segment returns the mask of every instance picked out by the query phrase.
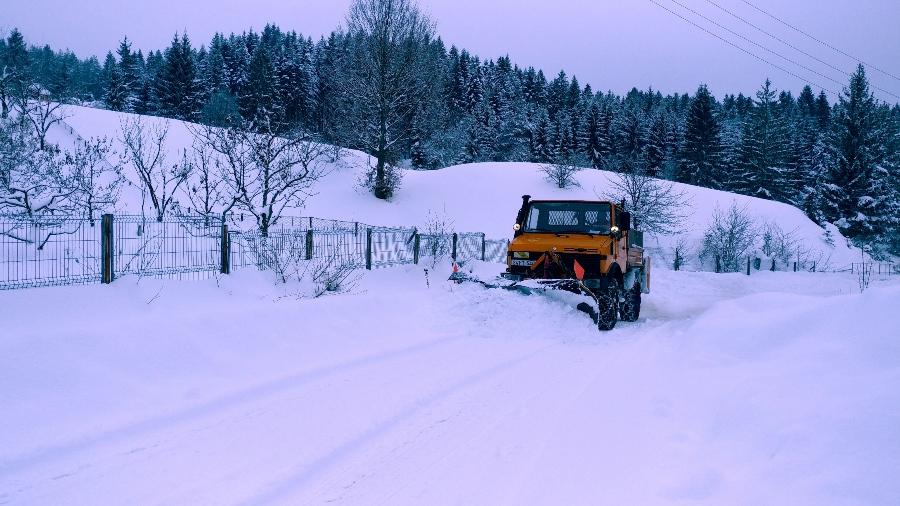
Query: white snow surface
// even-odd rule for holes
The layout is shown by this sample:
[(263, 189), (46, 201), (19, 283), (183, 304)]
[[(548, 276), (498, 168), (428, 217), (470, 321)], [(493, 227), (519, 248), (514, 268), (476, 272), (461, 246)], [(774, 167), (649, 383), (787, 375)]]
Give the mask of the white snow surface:
[[(360, 189), (358, 182), (369, 166), (369, 157), (358, 151), (344, 150), (344, 158), (336, 164), (324, 164), (328, 175), (313, 188), (315, 194), (306, 201), (304, 208), (289, 210), (288, 214), (361, 222), (373, 225), (424, 227), (429, 212), (445, 214), (458, 232), (482, 232), (492, 239), (509, 239), (522, 195), (529, 194), (536, 199), (589, 199), (605, 198), (609, 195), (611, 173), (597, 170), (584, 170), (575, 175), (580, 187), (561, 190), (545, 180), (537, 163), (482, 163), (461, 165), (432, 171), (404, 170), (401, 188), (392, 201), (385, 202)], [(648, 237), (644, 243), (658, 259), (670, 264), (673, 246), (678, 239), (686, 240), (689, 258), (693, 259), (699, 251), (704, 233), (716, 207), (726, 211), (733, 202), (746, 209), (759, 227), (774, 221), (786, 232), (792, 232), (804, 248), (819, 259), (819, 268), (847, 268), (850, 263), (863, 261), (859, 249), (851, 247), (836, 229), (832, 226), (833, 245), (825, 242), (825, 230), (807, 218), (801, 210), (787, 204), (688, 185), (675, 184), (689, 196), (688, 218), (683, 225), (684, 232), (675, 237)], [(65, 106), (65, 123), (54, 130), (50, 138), (65, 148), (74, 138), (109, 137), (116, 140), (120, 135), (120, 124), (129, 114), (76, 106)], [(145, 116), (145, 121), (168, 123), (167, 163), (176, 163), (192, 144), (191, 123)], [(141, 212), (141, 198), (138, 186), (125, 187), (116, 211), (136, 214)], [(138, 181), (126, 170), (126, 177), (132, 181)], [(182, 203), (189, 207), (189, 202), (182, 197)]]
[[(0, 504), (485, 504), (895, 505), (900, 492), (900, 319), (900, 278), (878, 276), (864, 294), (851, 273), (755, 272), (751, 276), (665, 270), (671, 238), (659, 238), (650, 249), (659, 255), (639, 321), (603, 334), (564, 297), (529, 296), (446, 281), (450, 267), (403, 266), (363, 273), (350, 293), (316, 299), (297, 298), (302, 285), (275, 285), (269, 274), (247, 269), (206, 281), (165, 281), (124, 277), (111, 285), (75, 286), (0, 292)], [(556, 190), (529, 164), (475, 164), (407, 174), (394, 201), (382, 203), (354, 187), (367, 157), (350, 151), (297, 213), (381, 225), (423, 226), (428, 211), (446, 211), (458, 231), (482, 231), (495, 238), (507, 237), (522, 194), (543, 198), (592, 198), (607, 191), (609, 173), (579, 172), (580, 189)], [(837, 235), (834, 248), (823, 241), (823, 231), (793, 206), (686, 186), (694, 203), (684, 235), (697, 246), (713, 208), (739, 201), (760, 221), (776, 220), (814, 249), (821, 247), (835, 267), (860, 259)], [(63, 145), (77, 137), (118, 136), (120, 113), (73, 107), (51, 139)], [(168, 148), (172, 162), (192, 138), (186, 124), (172, 120)], [(140, 212), (139, 193), (127, 188), (116, 212)], [(485, 278), (497, 274), (504, 266), (472, 262), (464, 267)]]
[[(113, 284), (0, 292), (3, 325), (0, 346), (0, 504), (527, 504), (892, 505), (900, 495), (900, 322), (897, 318), (899, 282), (879, 281), (860, 295), (850, 274), (760, 272), (751, 276), (657, 270), (640, 321), (600, 334), (585, 315), (553, 299), (448, 283), (443, 266), (430, 272), (428, 288), (422, 267), (407, 266), (366, 273), (353, 293), (310, 300), (291, 298), (292, 285), (275, 288), (268, 276), (248, 269), (213, 281), (186, 282), (122, 279)], [(503, 267), (477, 263), (475, 272), (488, 277)]]

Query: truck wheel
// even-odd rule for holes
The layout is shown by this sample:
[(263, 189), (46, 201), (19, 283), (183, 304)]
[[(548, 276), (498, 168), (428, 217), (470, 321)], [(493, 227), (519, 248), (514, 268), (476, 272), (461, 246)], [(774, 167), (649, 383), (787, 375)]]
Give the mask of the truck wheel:
[(613, 329), (617, 323), (618, 311), (618, 285), (615, 281), (611, 280), (605, 286), (597, 291), (599, 308), (597, 316), (597, 323), (599, 331), (608, 331)]
[(633, 322), (638, 320), (640, 314), (641, 304), (641, 294), (640, 285), (635, 284), (632, 289), (625, 292), (624, 301), (621, 308), (621, 317), (623, 321), (629, 322)]

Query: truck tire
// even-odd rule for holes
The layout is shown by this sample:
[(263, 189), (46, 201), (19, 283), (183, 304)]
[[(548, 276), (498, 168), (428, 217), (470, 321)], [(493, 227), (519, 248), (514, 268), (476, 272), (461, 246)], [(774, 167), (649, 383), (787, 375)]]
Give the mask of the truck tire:
[(597, 296), (599, 308), (597, 314), (597, 326), (600, 331), (608, 331), (613, 329), (617, 323), (619, 306), (618, 297), (618, 283), (610, 279), (610, 282), (605, 284), (597, 291)]
[(628, 322), (632, 322), (637, 321), (640, 315), (641, 303), (641, 288), (639, 284), (635, 284), (631, 289), (625, 292), (624, 301), (621, 307), (621, 320)]

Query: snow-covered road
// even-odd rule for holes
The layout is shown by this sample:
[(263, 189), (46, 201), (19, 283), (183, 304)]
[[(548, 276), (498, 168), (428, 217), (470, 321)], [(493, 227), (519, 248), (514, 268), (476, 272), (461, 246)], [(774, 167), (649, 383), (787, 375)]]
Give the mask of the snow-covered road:
[(843, 275), (760, 273), (750, 276), (658, 271), (640, 321), (600, 335), (586, 316), (556, 301), (440, 282), (433, 273), (428, 289), (421, 269), (409, 267), (370, 273), (353, 294), (313, 300), (273, 299), (274, 289), (254, 273), (240, 273), (216, 283), (132, 283), (0, 293), (3, 324), (0, 355), (0, 504), (663, 504), (689, 502), (712, 504), (895, 504), (900, 493), (900, 322), (900, 284), (887, 283), (853, 296), (854, 279)]

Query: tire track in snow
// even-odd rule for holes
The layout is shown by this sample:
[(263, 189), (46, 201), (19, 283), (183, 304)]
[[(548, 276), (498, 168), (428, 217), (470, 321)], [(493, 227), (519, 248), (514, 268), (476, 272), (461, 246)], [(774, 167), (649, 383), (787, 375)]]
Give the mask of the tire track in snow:
[(172, 426), (208, 416), (221, 411), (232, 409), (238, 406), (255, 402), (304, 385), (356, 369), (391, 361), (395, 359), (426, 352), (462, 339), (457, 336), (449, 336), (403, 348), (375, 354), (352, 360), (288, 376), (219, 397), (186, 409), (143, 420), (77, 440), (35, 450), (26, 454), (13, 457), (0, 462), (0, 476), (28, 470), (45, 463), (62, 459), (99, 446), (111, 444), (134, 438)]

